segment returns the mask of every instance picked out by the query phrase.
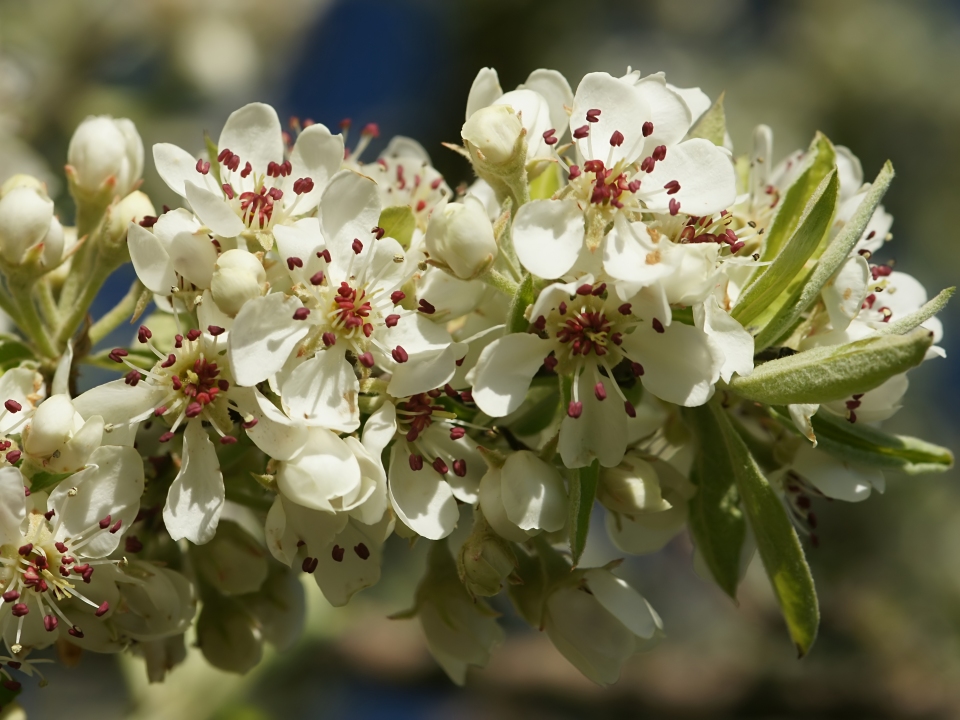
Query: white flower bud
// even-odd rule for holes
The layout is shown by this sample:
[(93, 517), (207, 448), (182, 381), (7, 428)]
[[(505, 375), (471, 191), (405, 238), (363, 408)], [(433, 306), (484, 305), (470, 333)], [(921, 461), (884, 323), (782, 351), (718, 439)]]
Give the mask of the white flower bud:
[(669, 509), (671, 505), (662, 498), (659, 477), (651, 464), (628, 453), (617, 467), (601, 469), (600, 480), (597, 496), (598, 500), (609, 510), (630, 515), (638, 513), (658, 512)]
[[(21, 264), (28, 250), (42, 242), (51, 230), (54, 208), (53, 202), (38, 189), (29, 186), (19, 185), (6, 192), (0, 200), (0, 255), (10, 264)], [(60, 238), (60, 248), (62, 252), (62, 232)]]
[(41, 264), (47, 267), (52, 266), (59, 262), (63, 254), (65, 243), (64, 231), (63, 227), (57, 218), (53, 217), (51, 220), (48, 231), (43, 240), (43, 247), (41, 255)]
[(203, 578), (223, 595), (241, 595), (258, 592), (263, 584), (268, 572), (267, 558), (262, 546), (235, 522), (221, 522), (213, 539), (210, 542), (196, 547), (196, 560), (197, 570)]
[(242, 674), (250, 670), (259, 663), (263, 652), (263, 641), (258, 621), (236, 600), (225, 598), (217, 598), (216, 600), (205, 602), (197, 622), (197, 643), (209, 663), (220, 670)]
[(146, 216), (156, 215), (154, 206), (149, 197), (141, 191), (134, 191), (126, 196), (109, 210), (109, 219), (107, 233), (111, 243), (118, 244), (125, 240), (130, 222), (138, 223)]
[(520, 119), (512, 107), (502, 105), (494, 105), (479, 109), (467, 120), (462, 129), (462, 138), (475, 163), (502, 165), (510, 164), (524, 154), (524, 146), (523, 139), (525, 132)]
[(143, 170), (144, 156), (143, 144), (134, 124), (126, 118), (116, 119), (106, 116), (90, 116), (82, 122), (71, 139), (68, 150), (68, 162), (75, 172), (74, 180), (79, 187), (88, 192), (95, 193), (112, 178), (114, 183), (114, 194), (127, 195), (140, 178)]
[(31, 459), (39, 463), (47, 470), (53, 472), (66, 472), (80, 469), (101, 442), (104, 424), (102, 417), (96, 414), (86, 421), (76, 411), (70, 398), (66, 394), (53, 395), (39, 405), (30, 423), (23, 431), (23, 449)]
[(231, 249), (218, 256), (212, 276), (211, 287), (213, 298), (219, 309), (228, 315), (233, 316), (239, 312), (244, 303), (261, 295), (266, 278), (264, 268), (256, 256), (244, 250)]
[(456, 277), (465, 280), (476, 278), (492, 265), (498, 254), (498, 248), (493, 230), (482, 203), (478, 199), (468, 196), (463, 203), (450, 203), (436, 209), (431, 217), (425, 238), (426, 247), (431, 257), (447, 266)]

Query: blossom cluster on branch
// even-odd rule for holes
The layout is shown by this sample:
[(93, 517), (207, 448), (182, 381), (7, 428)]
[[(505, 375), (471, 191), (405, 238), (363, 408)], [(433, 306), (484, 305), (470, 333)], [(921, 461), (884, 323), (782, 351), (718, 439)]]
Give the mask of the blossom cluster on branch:
[[(390, 535), (429, 544), (428, 563), (407, 616), (418, 618), (433, 656), (455, 682), (486, 661), (504, 634), (496, 618), (509, 608), (546, 635), (566, 658), (597, 684), (613, 683), (626, 659), (662, 638), (662, 619), (609, 565), (581, 567), (593, 517), (623, 554), (653, 554), (686, 529), (699, 573), (732, 597), (755, 553), (769, 574), (791, 638), (802, 656), (814, 642), (820, 611), (800, 540), (817, 545), (816, 498), (858, 501), (884, 486), (885, 471), (917, 473), (949, 468), (951, 453), (918, 439), (886, 434), (877, 425), (900, 408), (910, 369), (938, 355), (942, 328), (935, 316), (953, 289), (930, 300), (920, 282), (877, 259), (893, 221), (880, 203), (894, 173), (888, 162), (869, 184), (855, 155), (822, 136), (775, 164), (771, 129), (759, 125), (746, 155), (733, 153), (721, 100), (667, 83), (663, 75), (588, 73), (575, 88), (555, 70), (537, 70), (517, 89), (503, 92), (495, 70), (483, 69), (469, 90), (460, 152), (478, 179), (453, 191), (415, 140), (397, 136), (376, 160), (363, 157), (378, 128), (367, 125), (351, 148), (346, 121), (337, 133), (310, 121), (283, 127), (274, 108), (257, 102), (238, 109), (200, 155), (163, 142), (151, 150), (156, 169), (184, 206), (158, 212), (139, 188), (145, 150), (130, 120), (86, 119), (71, 141), (66, 172), (77, 210), (75, 227), (63, 227), (41, 182), (17, 175), (0, 188), (0, 305), (17, 328), (0, 338), (0, 561), (3, 704), (19, 692), (21, 676), (38, 674), (35, 652), (54, 645), (141, 654), (156, 681), (184, 658), (186, 632), (215, 667), (242, 672), (258, 664), (264, 643), (288, 647), (302, 631), (304, 573), (335, 607), (378, 582)], [(95, 321), (88, 310), (108, 276), (129, 260), (138, 278), (117, 306)], [(82, 365), (119, 370), (123, 377), (77, 393)], [(130, 320), (129, 344), (101, 349), (105, 339)]]

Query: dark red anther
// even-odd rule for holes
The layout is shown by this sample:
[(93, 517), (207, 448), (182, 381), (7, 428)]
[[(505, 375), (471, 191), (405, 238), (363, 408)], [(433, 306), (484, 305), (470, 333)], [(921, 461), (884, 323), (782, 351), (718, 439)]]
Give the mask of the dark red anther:
[(135, 370), (130, 370), (124, 377), (124, 382), (128, 385), (134, 387), (138, 384), (142, 377), (139, 371)]
[(394, 305), (398, 304), (406, 298), (405, 293), (399, 290), (392, 292), (390, 297), (391, 301)]
[(598, 382), (594, 387), (594, 393), (597, 400), (602, 401), (606, 399), (607, 395), (605, 387), (602, 382)]
[(464, 437), (466, 433), (465, 429), (463, 427), (453, 426), (450, 431), (450, 440), (458, 440)]
[(331, 261), (331, 257), (330, 253), (328, 249), (321, 250), (316, 253), (318, 258), (322, 258), (325, 262), (330, 263)]
[(5, 457), (6, 461), (11, 465), (17, 463), (20, 459), (23, 453), (19, 450), (14, 450), (7, 453)]
[(174, 438), (174, 432), (168, 431), (162, 434), (161, 434), (157, 441), (164, 444)]
[(579, 418), (582, 414), (583, 406), (582, 402), (578, 401), (570, 401), (567, 411), (568, 416), (575, 419)]
[(236, 437), (229, 435), (225, 435), (220, 438), (220, 445), (231, 445), (237, 443), (238, 441)]
[(398, 323), (401, 315), (393, 314), (386, 316), (384, 321), (386, 326), (389, 328), (395, 327)]
[(178, 349), (182, 347), (183, 339), (184, 339), (182, 335), (178, 334), (174, 336), (175, 342), (175, 348), (179, 348)]
[(559, 139), (556, 136), (556, 129), (550, 129), (546, 131), (542, 135), (544, 142), (548, 145), (553, 145), (557, 143)]
[(651, 323), (654, 330), (658, 333), (662, 334), (666, 331), (662, 323), (658, 318), (654, 318)]
[(168, 409), (165, 405), (161, 405), (154, 409), (154, 416), (159, 417), (166, 413)]
[(26, 544), (18, 548), (18, 554), (25, 557), (29, 555), (32, 551), (34, 546), (31, 542)]
[(95, 617), (101, 617), (109, 611), (110, 607), (108, 602), (104, 600), (104, 602), (100, 604), (95, 612)]
[(566, 314), (567, 309), (567, 305), (565, 302), (561, 302), (558, 307), (558, 311), (561, 316)]
[(635, 408), (632, 403), (628, 399), (624, 403), (625, 413), (631, 418), (636, 418), (636, 412)]
[(640, 170), (647, 173), (650, 173), (654, 170), (656, 161), (651, 156), (647, 156), (649, 157), (644, 158), (640, 165)]
[(123, 363), (123, 358), (128, 356), (128, 351), (122, 348), (115, 348), (109, 353), (108, 357), (112, 360), (117, 363)]
[(667, 149), (665, 145), (660, 145), (655, 147), (651, 155), (655, 161), (663, 161), (665, 158), (667, 153)]
[(156, 216), (148, 216), (143, 217), (139, 224), (142, 227), (147, 228), (151, 228), (155, 225), (159, 218)]
[(595, 286), (591, 292), (591, 295), (598, 297), (602, 295), (606, 290), (606, 283), (600, 283), (599, 285)]
[(246, 430), (248, 430), (254, 427), (258, 424), (258, 418), (252, 418), (248, 420), (241, 423), (241, 427)]
[(245, 163), (244, 169), (240, 173), (241, 177), (244, 178), (248, 177), (252, 172), (252, 166), (249, 161)]
[(319, 271), (313, 275), (309, 280), (312, 285), (317, 286), (321, 285), (324, 281), (325, 277), (323, 271)]
[(459, 477), (465, 477), (467, 470), (466, 459), (457, 459), (453, 461), (452, 466), (454, 474)]
[(3, 602), (10, 603), (15, 601), (20, 598), (20, 593), (14, 590), (10, 590), (2, 594)]
[(111, 527), (109, 531), (111, 534), (115, 534), (121, 529), (122, 525), (122, 519), (118, 519), (116, 523)]
[(351, 246), (355, 254), (360, 254), (363, 249), (363, 245), (360, 240), (355, 238)]
[(587, 121), (591, 123), (595, 123), (599, 121), (599, 116), (601, 113), (601, 109), (590, 109), (586, 111), (586, 117)]
[(131, 553), (137, 553), (143, 550), (143, 546), (140, 540), (135, 535), (128, 535), (125, 541), (125, 551)]
[(438, 457), (433, 461), (432, 466), (435, 471), (442, 475), (446, 475), (449, 471), (448, 467), (442, 458)]
[(152, 333), (147, 326), (141, 325), (138, 330), (138, 335), (137, 335), (139, 343), (145, 343), (152, 338)]
[(629, 182), (627, 186), (628, 190), (632, 193), (637, 193), (641, 186), (641, 181), (638, 179), (634, 179), (633, 181)]
[(192, 329), (187, 332), (186, 337), (189, 341), (195, 341), (199, 339), (203, 333), (198, 329)]
[(303, 262), (301, 258), (297, 257), (287, 257), (286, 261), (288, 268), (291, 272), (295, 268), (303, 268)]
[(301, 307), (296, 309), (293, 315), (293, 319), (300, 321), (306, 320), (310, 313), (310, 309), (305, 307)]
[(68, 634), (79, 639), (83, 639), (84, 635), (81, 629), (76, 626), (74, 626), (68, 629)]
[(418, 311), (426, 314), (431, 315), (436, 312), (436, 308), (431, 303), (426, 300), (421, 298), (419, 301)]
[(323, 343), (325, 347), (330, 347), (336, 344), (336, 336), (333, 332), (329, 332), (329, 331), (322, 334), (321, 338)]
[(668, 208), (669, 206), (669, 211), (671, 216), (675, 216), (679, 213), (680, 207), (680, 203), (674, 198), (672, 198), (669, 203)]
[(48, 632), (52, 632), (56, 630), (58, 626), (58, 618), (53, 615), (45, 615), (43, 621), (44, 629)]
[(210, 162), (206, 161), (202, 159), (198, 159), (196, 166), (196, 171), (201, 174), (204, 175), (208, 174), (210, 169)]
[(553, 355), (549, 355), (544, 358), (543, 364), (546, 369), (551, 372), (555, 371), (555, 369), (558, 363), (558, 359)]
[(569, 169), (569, 180), (574, 180), (582, 174), (580, 167), (576, 165), (571, 165)]
[(112, 520), (111, 515), (108, 514), (98, 522), (100, 529), (106, 529), (110, 525)]
[(645, 121), (642, 126), (642, 133), (643, 137), (648, 137), (652, 134), (654, 130), (654, 124), (650, 121)]
[(618, 307), (618, 312), (623, 315), (630, 315), (632, 311), (632, 305), (629, 303), (624, 303)]
[(585, 283), (577, 288), (576, 293), (577, 295), (584, 296), (591, 295), (593, 288), (593, 284)]
[(611, 136), (610, 141), (610, 145), (614, 147), (618, 147), (622, 145), (624, 141), (624, 135), (619, 131), (615, 130)]
[(12, 399), (5, 400), (4, 406), (7, 411), (11, 413), (16, 413), (22, 410), (21, 404), (16, 401)]
[(409, 457), (409, 465), (412, 471), (420, 471), (423, 467), (423, 457), (420, 455), (415, 455), (411, 454)]
[(663, 186), (666, 191), (667, 189), (667, 194), (675, 194), (682, 188), (677, 180), (671, 180)]
[(358, 355), (358, 359), (359, 363), (368, 369), (374, 367), (374, 357), (370, 351), (367, 351)]
[(635, 377), (640, 377), (644, 375), (644, 370), (643, 366), (639, 363), (635, 362), (631, 362), (631, 368), (632, 372)]
[(203, 410), (203, 406), (198, 402), (191, 402), (187, 407), (185, 411), (185, 416), (189, 418), (194, 418), (201, 414)]
[(29, 612), (29, 607), (24, 603), (17, 603), (12, 606), (11, 613), (15, 617), (21, 617), (26, 616)]
[(460, 394), (460, 399), (463, 403), (468, 404), (473, 404), (473, 397), (471, 391), (461, 391)]
[(404, 363), (408, 361), (409, 357), (407, 352), (402, 347), (398, 345), (392, 350), (391, 354), (395, 362), (400, 363)]
[(580, 127), (575, 129), (572, 134), (574, 139), (582, 139), (586, 138), (589, 134), (589, 125), (584, 125)]
[(214, 325), (210, 325), (206, 328), (208, 332), (211, 336), (216, 337), (226, 332), (225, 328), (218, 326)]
[[(314, 558), (307, 556), (309, 557), (305, 557), (302, 563), (302, 568), (303, 572), (310, 574), (314, 573), (318, 566), (318, 558)], [(340, 556), (342, 560), (342, 548), (341, 550)], [(335, 561), (336, 559), (335, 555), (334, 557)]]

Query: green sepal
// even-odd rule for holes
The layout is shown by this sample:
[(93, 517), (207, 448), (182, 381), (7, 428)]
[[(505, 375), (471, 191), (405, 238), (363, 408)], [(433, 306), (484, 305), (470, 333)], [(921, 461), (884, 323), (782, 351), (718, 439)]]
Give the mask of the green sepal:
[(551, 198), (561, 187), (561, 181), (559, 165), (555, 162), (550, 162), (548, 166), (535, 178), (529, 182), (529, 194), (531, 200)]
[(932, 332), (921, 328), (908, 334), (875, 336), (843, 345), (819, 347), (761, 364), (747, 377), (734, 377), (729, 384), (730, 388), (746, 399), (771, 405), (818, 404), (839, 400), (874, 389), (893, 376), (902, 373), (919, 364), (932, 343)]
[(578, 564), (585, 547), (590, 525), (590, 520), (598, 485), (600, 469), (599, 460), (594, 460), (592, 464), (586, 467), (577, 468), (570, 471), (569, 515), (567, 523), (569, 531), (569, 539), (574, 568)]
[(722, 92), (707, 111), (696, 121), (687, 134), (687, 138), (701, 138), (706, 139), (718, 146), (723, 146), (726, 132), (725, 117), (723, 102), (725, 93)]
[(532, 274), (527, 273), (518, 288), (511, 302), (507, 317), (507, 333), (524, 332), (530, 323), (525, 316), (527, 308), (536, 301), (536, 293)]
[(408, 205), (401, 205), (383, 208), (378, 221), (378, 226), (383, 229), (385, 237), (393, 237), (405, 250), (409, 250), (416, 224), (416, 220), (412, 210)]

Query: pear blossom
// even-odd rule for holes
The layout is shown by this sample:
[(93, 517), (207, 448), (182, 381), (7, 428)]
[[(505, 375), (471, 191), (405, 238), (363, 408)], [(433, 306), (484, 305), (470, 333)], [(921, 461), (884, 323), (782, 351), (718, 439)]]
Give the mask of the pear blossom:
[(43, 266), (51, 268), (60, 262), (64, 247), (64, 231), (59, 221), (54, 215), (54, 205), (43, 188), (25, 184), (14, 186), (6, 191), (0, 199), (0, 257), (9, 264), (15, 266), (26, 262), (31, 254), (35, 254)]
[(72, 472), (83, 468), (96, 448), (100, 446), (103, 437), (104, 421), (100, 415), (83, 416), (76, 410), (68, 395), (56, 394), (46, 399), (39, 405), (22, 432), (22, 447), (28, 458), (48, 471), (57, 473)]
[(491, 467), (482, 478), (479, 489), (479, 499), (485, 518), (501, 537), (516, 542), (522, 542), (542, 531), (553, 532), (563, 529), (567, 514), (567, 496), (562, 477), (556, 469), (529, 451), (518, 451), (507, 456), (502, 467)]
[(144, 150), (141, 138), (133, 122), (125, 118), (116, 119), (108, 116), (91, 117), (87, 118), (78, 126), (70, 140), (67, 156), (72, 179), (84, 192), (95, 193), (109, 183), (116, 195), (123, 196), (134, 190), (142, 175), (144, 162)]

